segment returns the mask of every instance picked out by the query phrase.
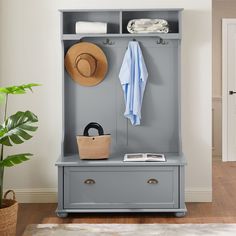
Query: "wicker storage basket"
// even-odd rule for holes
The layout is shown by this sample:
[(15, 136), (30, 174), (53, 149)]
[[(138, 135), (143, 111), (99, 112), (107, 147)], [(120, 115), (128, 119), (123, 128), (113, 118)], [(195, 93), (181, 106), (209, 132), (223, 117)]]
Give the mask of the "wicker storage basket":
[[(110, 153), (111, 135), (109, 134), (104, 135), (104, 132), (102, 126), (97, 123), (93, 122), (91, 122), (85, 127), (84, 131), (84, 135), (77, 136), (77, 142), (79, 151), (79, 155), (80, 159), (105, 159), (109, 158)], [(97, 136), (89, 136), (88, 132), (90, 128), (94, 128), (98, 130), (99, 135)]]
[[(15, 199), (15, 194), (13, 190), (8, 190), (4, 195), (3, 204), (3, 208), (0, 209), (0, 235), (3, 236), (15, 236), (16, 232), (17, 215), (18, 209), (18, 204)], [(14, 194), (13, 195), (13, 199), (7, 199), (7, 195), (10, 193)]]

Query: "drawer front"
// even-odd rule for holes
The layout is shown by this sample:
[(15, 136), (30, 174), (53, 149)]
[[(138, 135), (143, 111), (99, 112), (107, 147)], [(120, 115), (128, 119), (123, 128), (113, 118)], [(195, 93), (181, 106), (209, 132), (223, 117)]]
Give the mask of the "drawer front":
[(179, 208), (178, 190), (178, 167), (139, 168), (101, 168), (90, 168), (64, 167), (64, 208)]

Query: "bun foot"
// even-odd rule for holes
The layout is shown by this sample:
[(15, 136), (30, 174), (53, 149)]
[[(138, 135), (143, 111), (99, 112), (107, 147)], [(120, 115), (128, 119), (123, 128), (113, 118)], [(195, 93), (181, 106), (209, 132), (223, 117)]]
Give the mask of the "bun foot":
[(66, 218), (68, 215), (68, 213), (64, 212), (58, 212), (56, 213), (58, 217), (62, 218)]
[(175, 216), (179, 218), (183, 217), (187, 214), (184, 212), (175, 212)]

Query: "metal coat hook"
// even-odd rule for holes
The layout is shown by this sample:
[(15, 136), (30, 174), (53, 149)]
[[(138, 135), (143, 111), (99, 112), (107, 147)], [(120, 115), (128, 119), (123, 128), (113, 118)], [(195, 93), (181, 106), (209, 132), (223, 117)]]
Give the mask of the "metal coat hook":
[(112, 41), (108, 38), (104, 41), (103, 40), (103, 44), (106, 45), (114, 45), (115, 43), (116, 42)]
[(168, 42), (160, 37), (160, 39), (159, 37), (157, 41), (156, 42), (157, 44), (162, 45), (167, 45), (168, 43)]

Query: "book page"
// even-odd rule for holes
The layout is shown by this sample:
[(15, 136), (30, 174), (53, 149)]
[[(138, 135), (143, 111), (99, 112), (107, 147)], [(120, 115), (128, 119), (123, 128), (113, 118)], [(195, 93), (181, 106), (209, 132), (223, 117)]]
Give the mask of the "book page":
[(131, 161), (135, 162), (142, 161), (142, 162), (147, 161), (157, 161), (162, 162), (166, 161), (165, 158), (164, 154), (148, 153), (132, 153), (130, 154), (125, 154), (124, 159), (124, 161)]

